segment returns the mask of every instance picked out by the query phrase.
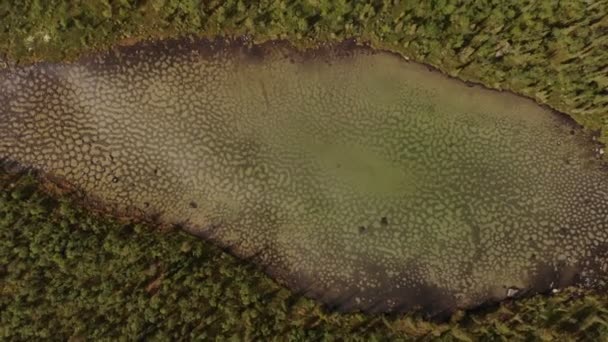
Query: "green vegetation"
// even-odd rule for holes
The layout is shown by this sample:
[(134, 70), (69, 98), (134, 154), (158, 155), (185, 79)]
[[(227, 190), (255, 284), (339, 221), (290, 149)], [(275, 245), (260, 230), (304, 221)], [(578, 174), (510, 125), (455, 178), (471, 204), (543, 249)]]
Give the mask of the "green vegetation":
[(554, 339), (562, 341), (608, 335), (608, 297), (595, 295), (582, 296), (572, 289), (550, 297), (538, 296), (523, 300), (504, 303), (485, 312), (466, 315), (458, 313), (445, 323), (432, 323), (411, 315), (395, 317), (328, 313), (316, 304), (279, 286), (261, 272), (200, 240), (180, 232), (153, 231), (144, 225), (123, 223), (87, 213), (67, 198), (57, 200), (46, 194), (31, 175), (15, 176), (4, 173), (0, 180), (0, 340), (32, 340), (42, 338), (81, 340), (145, 338), (163, 340), (222, 337), (236, 340), (249, 339), (269, 340), (271, 336), (282, 336), (297, 340), (317, 340), (348, 336), (360, 341), (410, 338), (470, 341), (476, 339)]
[(511, 89), (574, 116), (580, 122), (593, 129), (604, 128), (604, 142), (608, 138), (608, 70), (605, 62), (608, 57), (608, 2), (569, 1), (497, 0), (469, 1), (451, 0), (417, 1), (373, 0), (366, 1), (294, 0), (283, 1), (275, 0), (250, 1), (240, 0), (98, 0), (7, 0), (0, 2), (0, 51), (23, 62), (44, 59), (70, 58), (92, 48), (105, 48), (119, 42), (128, 43), (140, 39), (192, 34), (209, 36), (250, 34), (256, 42), (271, 39), (289, 39), (302, 47), (356, 36), (378, 47), (398, 52), (415, 60), (430, 64), (453, 76), (482, 83), (493, 88)]
[[(411, 316), (393, 317), (328, 314), (311, 302), (281, 288), (259, 272), (204, 242), (180, 233), (160, 233), (141, 225), (123, 224), (87, 213), (67, 199), (56, 200), (41, 192), (31, 176), (14, 177), (4, 172), (0, 173), (0, 333), (1, 339), (68, 338), (154, 337), (162, 339), (214, 336), (253, 338), (282, 334), (299, 340), (350, 335), (365, 340), (405, 336), (447, 340), (542, 339), (547, 340), (592, 339), (607, 335), (608, 297), (567, 291), (551, 297), (538, 297), (507, 303), (483, 313), (455, 315), (449, 323), (436, 325)], [(467, 2), (448, 0), (424, 1), (297, 1), (101, 0), (8, 0), (0, 2), (0, 52), (10, 61), (26, 62), (72, 58), (83, 52), (141, 39), (191, 34), (211, 36), (251, 34), (256, 41), (279, 38), (288, 39), (301, 46), (355, 37), (436, 67), (453, 76), (520, 93), (568, 113), (590, 128), (604, 128), (603, 140), (608, 142), (608, 2), (495, 0)]]

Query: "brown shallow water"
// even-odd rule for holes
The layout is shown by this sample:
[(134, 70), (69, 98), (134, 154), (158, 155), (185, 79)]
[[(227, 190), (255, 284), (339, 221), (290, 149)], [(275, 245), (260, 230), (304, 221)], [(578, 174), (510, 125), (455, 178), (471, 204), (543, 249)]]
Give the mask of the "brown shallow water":
[(471, 86), (390, 54), (347, 43), (299, 53), (284, 42), (250, 46), (241, 41), (176, 40), (143, 43), (63, 64), (43, 63), (0, 71), (0, 157), (64, 180), (116, 210), (135, 208), (229, 248), (235, 255), (252, 260), (289, 287), (339, 310), (396, 311), (419, 309), (432, 313), (471, 307), (489, 301), (576, 284), (599, 289), (605, 286), (608, 256), (608, 174), (590, 134), (565, 117), (522, 97)]

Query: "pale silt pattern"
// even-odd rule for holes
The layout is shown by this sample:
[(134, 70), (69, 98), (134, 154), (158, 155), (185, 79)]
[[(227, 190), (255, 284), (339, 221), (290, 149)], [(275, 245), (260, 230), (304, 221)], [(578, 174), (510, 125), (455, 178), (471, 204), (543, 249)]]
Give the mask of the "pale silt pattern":
[(349, 43), (301, 52), (282, 42), (251, 46), (241, 41), (184, 40), (149, 42), (87, 57), (72, 63), (44, 63), (0, 70), (0, 158), (64, 180), (116, 210), (136, 209), (223, 245), (242, 258), (250, 258), (287, 286), (341, 310), (400, 311), (418, 308), (433, 313), (463, 308), (521, 293), (543, 291), (572, 284), (602, 288), (606, 279), (608, 224), (608, 174), (590, 134), (569, 119), (527, 99), (462, 83), (393, 55)]

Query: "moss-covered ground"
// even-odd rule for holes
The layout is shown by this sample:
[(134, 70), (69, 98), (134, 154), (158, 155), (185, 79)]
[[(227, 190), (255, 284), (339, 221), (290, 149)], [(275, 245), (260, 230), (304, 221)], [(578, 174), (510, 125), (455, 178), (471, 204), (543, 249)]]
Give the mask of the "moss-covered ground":
[[(297, 294), (291, 294), (258, 271), (210, 245), (179, 232), (159, 232), (145, 225), (121, 223), (87, 212), (70, 199), (50, 198), (30, 175), (16, 177), (2, 171), (0, 180), (0, 337), (4, 339), (69, 338), (76, 340), (90, 339), (143, 338), (172, 339), (195, 337), (231, 337), (237, 340), (279, 336), (297, 339), (318, 339), (349, 336), (360, 340), (410, 338), (455, 340), (536, 339), (554, 340), (595, 339), (607, 336), (608, 298), (603, 295), (568, 291), (511, 302), (479, 312), (455, 314), (447, 323), (432, 323), (411, 315), (392, 317), (331, 314)], [(209, 36), (250, 34), (255, 41), (282, 38), (304, 47), (351, 37), (432, 65), (453, 76), (520, 93), (574, 116), (579, 122), (592, 129), (604, 129), (604, 142), (608, 136), (608, 3), (603, 1), (513, 1), (491, 0), (470, 2), (443, 0), (414, 2), (404, 1), (348, 1), (310, 0), (306, 1), (122, 0), (10, 0), (0, 1), (0, 53), (5, 63), (69, 59), (88, 51), (143, 39), (190, 34)]]

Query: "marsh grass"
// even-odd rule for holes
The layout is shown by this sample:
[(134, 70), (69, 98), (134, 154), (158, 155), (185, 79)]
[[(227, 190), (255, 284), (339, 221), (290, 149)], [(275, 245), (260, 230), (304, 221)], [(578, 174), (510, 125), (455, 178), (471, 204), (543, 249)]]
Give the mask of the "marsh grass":
[(158, 231), (142, 223), (126, 223), (79, 208), (68, 194), (59, 199), (43, 190), (36, 178), (28, 174), (16, 175), (5, 172), (0, 175), (0, 322), (0, 337), (7, 340), (58, 339), (125, 339), (173, 340), (187, 338), (231, 338), (236, 340), (271, 339), (309, 340), (346, 338), (350, 340), (434, 340), (457, 341), (492, 340), (549, 340), (562, 341), (608, 337), (608, 298), (604, 295), (568, 289), (552, 295), (540, 295), (488, 306), (471, 312), (458, 312), (442, 321), (430, 320), (418, 315), (373, 315), (331, 313), (314, 302), (287, 290), (250, 265), (205, 242), (181, 232)]

